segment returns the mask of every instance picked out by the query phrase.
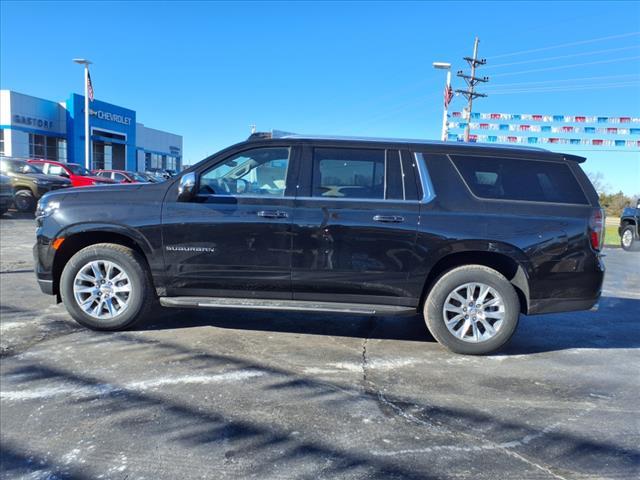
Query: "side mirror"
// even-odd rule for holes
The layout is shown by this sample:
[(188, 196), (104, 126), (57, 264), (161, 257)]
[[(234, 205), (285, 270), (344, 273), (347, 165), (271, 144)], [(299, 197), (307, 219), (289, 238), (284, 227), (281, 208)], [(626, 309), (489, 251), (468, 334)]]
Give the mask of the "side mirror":
[(197, 188), (197, 176), (195, 172), (191, 172), (184, 175), (180, 178), (178, 193), (178, 201), (183, 202), (189, 202), (195, 197)]
[(70, 178), (70, 176), (67, 172), (63, 170), (60, 174), (60, 176), (67, 178)]

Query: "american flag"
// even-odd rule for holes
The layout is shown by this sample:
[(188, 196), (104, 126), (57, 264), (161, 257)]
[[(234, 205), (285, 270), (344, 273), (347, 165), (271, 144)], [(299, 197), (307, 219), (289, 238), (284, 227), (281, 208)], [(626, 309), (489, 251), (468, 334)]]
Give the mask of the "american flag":
[(444, 105), (445, 109), (449, 107), (448, 106), (454, 95), (453, 88), (449, 85), (445, 87), (444, 94)]
[(90, 74), (91, 73), (87, 72), (87, 85), (88, 97), (90, 101), (94, 101), (94, 92), (91, 80)]

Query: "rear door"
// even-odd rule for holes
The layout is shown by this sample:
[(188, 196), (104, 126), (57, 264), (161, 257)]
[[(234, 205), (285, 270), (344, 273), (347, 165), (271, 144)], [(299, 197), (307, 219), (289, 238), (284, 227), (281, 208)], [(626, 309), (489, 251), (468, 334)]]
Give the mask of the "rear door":
[(414, 305), (416, 301), (407, 290), (407, 278), (415, 259), (414, 252), (419, 211), (419, 188), (416, 181), (416, 165), (410, 155), (395, 148), (343, 148), (306, 146), (303, 153), (299, 194), (296, 200), (292, 230), (293, 236), (292, 275), (293, 298), (299, 300), (335, 301), (400, 305)]
[(170, 191), (163, 207), (163, 233), (164, 253), (167, 270), (168, 295), (216, 296), (291, 299), (291, 225), (295, 187), (295, 161), (297, 149), (288, 145), (270, 145), (246, 149), (202, 167), (199, 173), (199, 189), (196, 198), (190, 202), (177, 202), (175, 192)]

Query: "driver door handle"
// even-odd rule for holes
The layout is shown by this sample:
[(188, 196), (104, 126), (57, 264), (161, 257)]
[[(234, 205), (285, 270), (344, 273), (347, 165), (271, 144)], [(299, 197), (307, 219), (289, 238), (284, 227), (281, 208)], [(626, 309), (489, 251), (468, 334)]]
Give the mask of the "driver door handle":
[(401, 223), (405, 221), (404, 217), (400, 216), (392, 216), (378, 215), (373, 216), (373, 220), (377, 222), (388, 223)]
[(282, 218), (288, 218), (288, 213), (284, 211), (262, 210), (264, 211), (259, 211), (257, 212), (257, 216), (264, 218), (275, 218), (273, 219)]

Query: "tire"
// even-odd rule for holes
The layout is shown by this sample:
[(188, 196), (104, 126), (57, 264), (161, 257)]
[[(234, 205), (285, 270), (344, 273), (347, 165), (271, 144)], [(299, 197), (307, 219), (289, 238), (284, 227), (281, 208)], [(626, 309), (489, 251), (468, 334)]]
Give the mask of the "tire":
[(629, 251), (636, 251), (640, 250), (640, 242), (635, 237), (635, 225), (627, 225), (623, 230), (621, 236), (621, 246), (624, 250)]
[(36, 201), (32, 191), (23, 189), (16, 192), (14, 196), (14, 204), (17, 210), (21, 212), (31, 212), (35, 211)]
[[(424, 305), (424, 313), (426, 324), (430, 332), (439, 343), (455, 353), (474, 355), (480, 355), (494, 352), (506, 344), (512, 336), (517, 326), (520, 312), (520, 301), (514, 288), (504, 276), (494, 269), (481, 265), (465, 265), (446, 272), (437, 279), (429, 292)], [(469, 298), (464, 293), (473, 292), (472, 297), (479, 301), (483, 291), (483, 287), (487, 287), (484, 299), (487, 307), (476, 310), (465, 301)], [(488, 325), (496, 331), (492, 333), (484, 325)], [(446, 324), (445, 319), (450, 319), (450, 328)], [(456, 298), (463, 298), (465, 302), (459, 302)], [(445, 302), (449, 310), (445, 312)], [(449, 328), (453, 329), (458, 335), (454, 334)], [(476, 283), (483, 286), (471, 286)]]
[[(113, 331), (127, 329), (148, 315), (157, 302), (152, 280), (144, 258), (137, 252), (122, 245), (103, 243), (88, 246), (73, 255), (64, 268), (60, 280), (60, 291), (63, 303), (71, 316), (80, 324), (94, 330)], [(84, 279), (92, 277), (105, 279), (103, 286), (99, 280), (94, 283)], [(92, 262), (101, 271), (98, 276), (91, 267)], [(90, 304), (85, 303), (84, 309), (79, 302), (92, 300)], [(111, 264), (110, 279), (106, 270)], [(92, 291), (79, 293), (79, 289), (86, 289)], [(95, 295), (100, 291), (105, 297)], [(124, 272), (125, 277), (121, 277), (119, 272)], [(87, 309), (93, 310), (93, 316)], [(104, 299), (102, 306), (99, 302)], [(122, 280), (116, 280), (120, 276)], [(108, 280), (114, 280), (110, 284)]]

